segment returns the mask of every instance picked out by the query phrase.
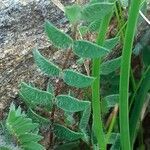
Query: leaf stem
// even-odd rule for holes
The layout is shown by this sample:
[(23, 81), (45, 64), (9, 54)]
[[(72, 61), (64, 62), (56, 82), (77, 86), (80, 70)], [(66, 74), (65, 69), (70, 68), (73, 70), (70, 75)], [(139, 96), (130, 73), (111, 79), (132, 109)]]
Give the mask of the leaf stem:
[(125, 38), (122, 55), (121, 69), (120, 78), (119, 96), (120, 96), (119, 102), (120, 110), (120, 124), (121, 142), (122, 150), (131, 150), (130, 140), (129, 125), (129, 113), (128, 106), (129, 93), (128, 95), (129, 90), (129, 86), (130, 68), (131, 58), (133, 42), (134, 38), (135, 31), (137, 23), (138, 15), (140, 7), (141, 0), (132, 0), (131, 3), (131, 7), (129, 11), (129, 15), (127, 27), (126, 31)]
[[(101, 113), (100, 96), (100, 65), (101, 61), (98, 57), (98, 59), (93, 59), (92, 70), (92, 76), (96, 78), (92, 86), (92, 100), (93, 118), (93, 126), (94, 132), (96, 136), (98, 143), (100, 149), (102, 150), (106, 150), (106, 144), (105, 135), (103, 129), (102, 117)], [(98, 45), (103, 46), (105, 39), (106, 34), (108, 26), (110, 21), (111, 16), (110, 14), (106, 16), (105, 16), (101, 23), (98, 36), (96, 42)]]

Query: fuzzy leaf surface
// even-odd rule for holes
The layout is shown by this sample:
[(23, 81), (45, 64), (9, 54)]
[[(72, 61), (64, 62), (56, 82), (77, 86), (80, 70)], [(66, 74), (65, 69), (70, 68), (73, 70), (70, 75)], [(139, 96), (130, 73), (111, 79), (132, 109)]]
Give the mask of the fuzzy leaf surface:
[(69, 129), (64, 126), (57, 124), (55, 124), (54, 127), (54, 132), (56, 136), (62, 139), (70, 141), (74, 141), (82, 138), (83, 137), (83, 133), (79, 132), (75, 132)]
[(84, 75), (76, 71), (68, 69), (66, 69), (65, 71), (64, 69), (64, 74), (63, 79), (65, 83), (71, 86), (78, 88), (82, 88), (86, 87), (91, 86), (94, 80), (94, 78), (89, 76)]
[(59, 48), (66, 49), (70, 48), (72, 44), (73, 41), (71, 37), (61, 31), (57, 28), (51, 23), (48, 21), (46, 21), (45, 24), (45, 32), (46, 32), (49, 39), (52, 43), (53, 45)]
[[(18, 145), (25, 150), (27, 150), (33, 148), (33, 147), (39, 150), (45, 150), (43, 146), (38, 143), (42, 138), (41, 136), (34, 132), (37, 130), (38, 124), (32, 122), (32, 120), (26, 116), (23, 112), (20, 111), (20, 108), (15, 108), (14, 104), (11, 104), (8, 116), (6, 120), (6, 127), (9, 132), (14, 138), (17, 141), (19, 141)], [(31, 145), (31, 141), (33, 141), (32, 143), (32, 147)]]
[(42, 72), (49, 76), (59, 76), (59, 75), (61, 71), (61, 69), (57, 66), (42, 56), (38, 50), (36, 49), (34, 49), (33, 52), (34, 59), (36, 64), (40, 69)]
[(81, 8), (78, 4), (74, 4), (70, 6), (66, 6), (65, 9), (65, 14), (70, 22), (70, 23), (75, 24), (76, 23), (80, 20), (81, 14)]
[(65, 111), (70, 112), (77, 112), (82, 111), (86, 109), (90, 106), (90, 102), (88, 101), (83, 101), (76, 98), (72, 97), (68, 95), (60, 95), (56, 97), (56, 102), (57, 106)]
[(111, 60), (109, 60), (101, 64), (101, 70), (100, 74), (103, 75), (107, 75), (113, 72), (120, 67), (121, 63), (121, 57), (116, 58)]
[(116, 38), (107, 39), (104, 43), (104, 47), (110, 50), (112, 50), (119, 42), (120, 38), (118, 37), (114, 37)]
[(19, 93), (20, 95), (27, 104), (33, 107), (40, 106), (48, 108), (51, 108), (53, 104), (52, 103), (53, 95), (47, 92), (48, 91), (43, 91), (36, 88), (34, 88), (30, 86), (23, 82), (22, 82), (20, 86), (21, 87)]
[(101, 47), (96, 44), (92, 43), (88, 41), (82, 40), (77, 40), (79, 41), (75, 41), (73, 45), (73, 50), (75, 54), (83, 58), (91, 58), (93, 59), (102, 57), (106, 55), (107, 53), (108, 55), (109, 50), (103, 47)]
[(100, 2), (96, 3), (90, 4), (84, 7), (82, 11), (82, 18), (87, 21), (94, 21), (103, 19), (104, 17), (105, 16), (111, 12), (113, 8), (114, 4), (113, 3), (103, 2)]

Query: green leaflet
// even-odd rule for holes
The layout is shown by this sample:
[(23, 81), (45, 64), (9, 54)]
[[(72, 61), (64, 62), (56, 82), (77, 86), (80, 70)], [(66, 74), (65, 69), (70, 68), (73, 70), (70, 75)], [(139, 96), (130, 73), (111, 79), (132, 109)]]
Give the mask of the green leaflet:
[(114, 95), (109, 95), (103, 98), (102, 103), (102, 108), (103, 112), (107, 112), (109, 109), (113, 107), (118, 103), (119, 99), (119, 94), (112, 94)]
[(104, 47), (110, 50), (112, 50), (119, 42), (120, 38), (118, 37), (114, 37), (116, 38), (107, 39), (104, 43)]
[(81, 7), (79, 5), (75, 4), (73, 4), (73, 5), (65, 7), (65, 14), (70, 22), (70, 23), (74, 24), (78, 22), (80, 20), (81, 14)]
[(73, 149), (76, 150), (74, 149), (78, 150), (79, 146), (80, 147), (79, 143), (80, 145), (80, 141), (73, 141), (75, 142), (64, 143), (63, 145), (59, 145), (54, 149), (57, 150), (70, 150), (68, 149), (73, 150)]
[[(31, 141), (33, 141), (32, 143), (32, 147), (33, 147), (39, 150), (44, 150), (44, 147), (36, 142), (40, 141), (43, 138), (36, 133), (35, 134), (35, 130), (37, 130), (37, 128), (38, 124), (31, 122), (33, 121), (29, 118), (27, 118), (25, 114), (21, 112), (21, 109), (19, 108), (16, 109), (14, 105), (15, 104), (11, 104), (10, 109), (8, 116), (6, 120), (6, 127), (11, 135), (15, 137), (16, 141), (19, 141), (18, 145), (26, 150), (30, 149), (31, 150), (31, 145)], [(28, 148), (26, 148), (24, 146), (25, 144)]]
[(65, 83), (71, 86), (78, 88), (82, 88), (86, 87), (91, 86), (92, 82), (93, 84), (94, 79), (93, 77), (87, 76), (75, 71), (69, 69), (65, 69), (67, 70), (64, 70), (64, 74), (63, 79)]
[(98, 31), (100, 26), (101, 20), (97, 20), (92, 22), (89, 24), (89, 30), (92, 32), (96, 31), (97, 33)]
[(47, 92), (51, 93), (53, 96), (55, 95), (54, 88), (48, 81), (47, 88)]
[(84, 134), (84, 138), (87, 142), (89, 140), (86, 132), (87, 127), (91, 113), (91, 105), (88, 105), (90, 106), (86, 108), (83, 112), (82, 116), (80, 120), (79, 126), (80, 132), (81, 130)]
[(81, 13), (82, 13), (82, 18), (85, 20), (90, 21), (94, 21), (103, 19), (104, 17), (105, 16), (111, 12), (113, 8), (114, 4), (115, 3), (100, 2), (98, 3), (90, 4), (84, 7)]
[(53, 44), (57, 47), (59, 48), (66, 49), (70, 48), (72, 44), (73, 41), (71, 37), (61, 31), (53, 25), (48, 21), (46, 21), (45, 24), (45, 32), (46, 32), (49, 39), (52, 43)]
[(88, 27), (86, 26), (80, 26), (79, 25), (78, 30), (81, 36), (83, 36), (87, 34), (88, 32)]
[(23, 82), (22, 82), (20, 86), (21, 87), (19, 91), (20, 96), (21, 96), (26, 103), (32, 107), (40, 106), (44, 107), (43, 106), (49, 109), (52, 107), (53, 103), (52, 104), (53, 97), (54, 96), (49, 93), (45, 91), (40, 90), (36, 88), (34, 88), (30, 86)]
[(76, 98), (72, 97), (68, 95), (60, 95), (56, 97), (56, 101), (57, 107), (58, 107), (64, 110), (64, 111), (71, 112), (76, 112), (83, 111), (89, 107), (90, 107), (90, 103), (89, 101), (85, 101), (79, 100)]
[(43, 117), (39, 115), (34, 111), (30, 108), (29, 108), (27, 112), (27, 115), (31, 118), (32, 118), (33, 121), (40, 124), (40, 125), (44, 125), (49, 124), (50, 125), (51, 124), (50, 120)]
[(21, 144), (27, 143), (33, 141), (34, 142), (38, 142), (43, 139), (43, 137), (39, 135), (32, 133), (28, 134), (30, 133), (27, 133), (19, 135), (19, 139), (23, 139), (21, 140)]
[(109, 50), (106, 49), (106, 48), (98, 46), (99, 45), (83, 40), (77, 40), (79, 41), (75, 41), (73, 45), (73, 49), (74, 53), (81, 57), (86, 58), (90, 58), (94, 59), (95, 58), (99, 58), (105, 56), (107, 53), (108, 55)]
[(113, 72), (120, 67), (121, 63), (121, 57), (116, 58), (111, 60), (109, 60), (101, 64), (101, 70), (100, 74), (103, 75), (107, 75)]
[[(115, 138), (111, 140), (113, 140), (112, 145), (110, 149), (111, 150), (120, 150), (121, 149), (120, 140), (120, 134), (118, 133), (116, 133), (116, 137), (113, 137)], [(111, 136), (111, 138), (112, 138), (112, 137)]]
[(2, 147), (1, 145), (0, 150), (12, 150), (10, 148), (3, 146)]
[(45, 148), (41, 145), (35, 142), (31, 141), (29, 142), (31, 143), (26, 143), (22, 145), (22, 148), (25, 150), (45, 150)]
[(82, 138), (83, 137), (83, 133), (79, 132), (75, 132), (61, 125), (57, 124), (55, 124), (54, 127), (54, 132), (56, 136), (62, 139), (70, 141), (74, 141)]
[(49, 76), (59, 76), (61, 71), (61, 69), (57, 66), (55, 65), (51, 62), (46, 59), (41, 55), (37, 49), (34, 49), (33, 51), (33, 55), (36, 63), (38, 67), (39, 67), (42, 72)]

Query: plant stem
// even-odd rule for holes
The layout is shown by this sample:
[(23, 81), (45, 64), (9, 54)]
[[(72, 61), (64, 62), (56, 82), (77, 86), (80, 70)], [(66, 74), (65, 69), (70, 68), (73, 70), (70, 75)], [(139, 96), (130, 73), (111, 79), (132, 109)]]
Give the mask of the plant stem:
[[(95, 59), (93, 60), (92, 69), (92, 76), (96, 78), (92, 86), (92, 100), (93, 118), (93, 125), (94, 133), (96, 136), (98, 143), (100, 149), (102, 150), (106, 150), (106, 146), (105, 135), (103, 130), (103, 126), (101, 113), (100, 96), (100, 66), (101, 60), (99, 59)], [(108, 26), (110, 21), (111, 16), (110, 14), (106, 16), (105, 16), (101, 23), (98, 36), (96, 41), (98, 45), (99, 45), (103, 46), (105, 39), (106, 34)]]
[(131, 3), (131, 7), (129, 11), (129, 15), (127, 27), (126, 31), (124, 44), (123, 49), (121, 66), (120, 81), (119, 93), (120, 99), (119, 98), (120, 114), (120, 124), (121, 142), (122, 150), (131, 150), (130, 140), (129, 125), (129, 113), (128, 106), (129, 93), (128, 95), (129, 90), (129, 86), (130, 68), (131, 58), (133, 42), (134, 38), (135, 31), (137, 23), (138, 15), (140, 7), (141, 0), (132, 0)]

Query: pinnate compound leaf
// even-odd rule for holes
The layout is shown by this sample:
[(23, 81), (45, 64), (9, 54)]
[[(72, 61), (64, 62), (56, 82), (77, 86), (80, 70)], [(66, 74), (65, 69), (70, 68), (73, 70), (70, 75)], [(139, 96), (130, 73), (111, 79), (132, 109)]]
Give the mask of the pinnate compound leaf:
[(19, 93), (22, 98), (26, 104), (27, 103), (30, 106), (34, 108), (34, 107), (39, 106), (45, 107), (49, 109), (52, 107), (53, 103), (52, 104), (53, 97), (54, 96), (46, 91), (43, 91), (36, 88), (34, 88), (30, 86), (23, 82), (22, 82), (20, 86), (20, 90)]
[(100, 2), (98, 3), (96, 3), (90, 4), (84, 7), (82, 11), (82, 18), (87, 21), (94, 21), (103, 19), (103, 17), (110, 13), (112, 11), (114, 4), (115, 3)]
[(107, 39), (104, 43), (104, 47), (110, 50), (112, 50), (119, 42), (120, 38), (118, 37), (114, 37), (116, 38)]
[(65, 14), (70, 22), (70, 23), (75, 24), (76, 23), (80, 20), (81, 14), (81, 8), (78, 4), (74, 4), (70, 6), (66, 6), (65, 9)]
[(91, 58), (93, 59), (102, 57), (106, 55), (107, 53), (108, 55), (109, 50), (103, 47), (100, 47), (99, 45), (83, 40), (77, 40), (79, 41), (75, 41), (73, 45), (73, 49), (74, 53), (83, 58)]
[(83, 111), (89, 107), (90, 107), (90, 102), (88, 101), (83, 101), (76, 98), (72, 97), (68, 95), (60, 95), (56, 97), (56, 101), (57, 107), (58, 107), (64, 110), (64, 111), (71, 112), (76, 112)]
[(70, 141), (74, 141), (82, 138), (83, 137), (83, 133), (79, 132), (75, 132), (69, 129), (64, 126), (57, 124), (55, 124), (54, 127), (54, 132), (56, 136), (62, 139)]
[(34, 49), (33, 51), (33, 55), (36, 63), (38, 67), (39, 67), (42, 72), (49, 76), (59, 76), (61, 71), (61, 69), (57, 66), (51, 62), (47, 60), (47, 59), (43, 57), (37, 49)]
[(65, 71), (64, 69), (64, 74), (63, 79), (65, 83), (71, 86), (78, 88), (82, 88), (91, 86), (94, 80), (94, 78), (89, 76), (84, 75), (76, 71), (71, 70), (67, 69)]
[(45, 30), (49, 39), (52, 43), (53, 44), (57, 47), (59, 48), (66, 49), (71, 47), (73, 41), (71, 37), (61, 31), (53, 25), (48, 21), (46, 21), (45, 24)]
[(121, 57), (116, 58), (111, 60), (109, 60), (101, 64), (101, 70), (100, 74), (103, 75), (107, 75), (113, 72), (121, 66)]
[[(26, 116), (23, 112), (20, 111), (20, 108), (15, 108), (14, 104), (11, 104), (7, 119), (6, 120), (6, 127), (9, 132), (16, 140), (17, 141), (19, 141), (18, 145), (26, 150), (30, 149), (31, 150), (31, 146), (33, 149), (33, 147), (39, 150), (44, 150), (44, 147), (36, 142), (40, 141), (43, 138), (36, 133), (34, 132), (37, 130), (38, 124), (32, 122), (32, 120)], [(32, 143), (32, 147), (31, 145), (31, 141), (33, 141)]]

